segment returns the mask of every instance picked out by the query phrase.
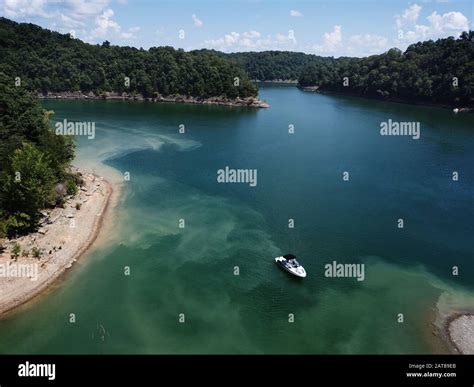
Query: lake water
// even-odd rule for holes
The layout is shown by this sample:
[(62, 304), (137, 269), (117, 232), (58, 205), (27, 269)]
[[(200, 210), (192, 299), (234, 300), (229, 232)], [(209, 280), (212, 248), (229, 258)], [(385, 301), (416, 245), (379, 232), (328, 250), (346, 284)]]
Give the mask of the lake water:
[[(306, 93), (289, 86), (262, 86), (260, 94), (272, 108), (256, 110), (215, 106), (98, 101), (45, 101), (45, 107), (55, 111), (54, 120), (91, 121), (96, 122), (96, 139), (79, 138), (76, 164), (117, 181), (127, 171), (131, 180), (123, 182), (122, 198), (117, 207), (112, 235), (83, 257), (52, 292), (0, 321), (0, 353), (418, 353), (443, 352), (443, 347), (433, 334), (432, 319), (439, 321), (453, 308), (474, 308), (474, 151), (474, 115), (455, 115), (448, 110), (345, 97)], [(217, 183), (217, 171), (224, 167), (257, 169), (257, 185)], [(421, 139), (403, 136), (380, 136), (380, 123), (390, 120), (421, 123)], [(365, 264), (365, 280), (325, 277), (325, 265), (332, 262)], [(309, 274), (304, 280), (294, 279), (274, 265), (274, 256), (294, 252)], [(76, 314), (76, 324), (69, 323), (70, 312)], [(459, 181), (452, 180), (453, 170), (459, 172)], [(459, 275), (452, 276), (453, 266), (459, 267)], [(403, 219), (404, 229), (397, 228), (398, 219)], [(130, 276), (123, 275), (125, 266), (130, 267)], [(184, 124), (185, 134), (178, 134), (179, 126)], [(349, 181), (343, 181), (343, 172), (349, 172)], [(294, 219), (294, 228), (288, 228), (289, 219)]]

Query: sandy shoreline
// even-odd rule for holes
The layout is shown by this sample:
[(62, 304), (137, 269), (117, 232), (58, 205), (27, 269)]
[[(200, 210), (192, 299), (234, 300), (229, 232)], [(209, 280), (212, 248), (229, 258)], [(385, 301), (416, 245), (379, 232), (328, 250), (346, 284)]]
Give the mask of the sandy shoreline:
[(474, 314), (470, 313), (454, 313), (446, 320), (443, 332), (452, 352), (462, 354), (474, 354)]
[[(103, 220), (109, 208), (110, 201), (113, 191), (112, 185), (102, 178), (89, 174), (83, 174), (84, 186), (80, 188), (76, 196), (68, 199), (63, 207), (45, 211), (46, 220), (36, 232), (5, 243), (6, 249), (0, 256), (0, 315), (17, 307), (31, 300), (49, 288), (93, 244), (100, 232)], [(15, 262), (11, 257), (11, 249), (15, 243), (19, 243), (22, 251)], [(39, 258), (33, 256), (34, 247), (42, 252)], [(17, 272), (5, 268), (18, 268)], [(23, 251), (28, 251), (28, 256), (23, 256)], [(21, 271), (20, 267), (31, 269)]]

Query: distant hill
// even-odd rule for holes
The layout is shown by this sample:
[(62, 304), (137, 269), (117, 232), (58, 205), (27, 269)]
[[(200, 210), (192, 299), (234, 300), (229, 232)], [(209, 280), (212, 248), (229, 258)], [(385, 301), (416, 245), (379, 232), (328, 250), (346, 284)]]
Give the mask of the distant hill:
[(228, 57), (234, 60), (243, 67), (251, 79), (263, 81), (282, 80), (298, 80), (305, 68), (310, 65), (323, 66), (330, 66), (334, 64), (335, 59), (331, 57), (324, 57), (297, 52), (281, 51), (266, 51), (262, 52), (245, 52), (228, 54)]
[(463, 32), (459, 39), (450, 38), (421, 42), (411, 45), (403, 52), (397, 49), (392, 49), (385, 53), (364, 58), (338, 58), (331, 63), (319, 62), (310, 63), (302, 72), (299, 77), (299, 85), (304, 86), (318, 86), (320, 91), (333, 91), (371, 97), (377, 97), (414, 102), (422, 102), (467, 107), (474, 107), (474, 32)]
[(325, 57), (297, 52), (281, 51), (243, 52), (226, 54), (215, 51), (200, 50), (204, 52), (211, 52), (234, 61), (244, 69), (252, 80), (268, 81), (281, 80), (297, 80), (300, 87), (311, 87), (320, 91), (329, 91), (369, 97), (383, 98), (410, 102), (439, 104), (453, 106), (474, 107), (474, 32), (465, 32), (457, 39), (451, 37), (435, 41), (431, 40), (410, 45), (404, 53), (395, 48), (381, 54), (363, 58), (345, 57)]
[(240, 52), (234, 53), (225, 53), (213, 50), (203, 49), (199, 52), (206, 52), (215, 54), (233, 61), (243, 68), (251, 79), (255, 81), (298, 81), (304, 69), (312, 65), (323, 68), (334, 66), (336, 61), (341, 60), (330, 57), (324, 57), (311, 54), (306, 54), (301, 52), (283, 51)]

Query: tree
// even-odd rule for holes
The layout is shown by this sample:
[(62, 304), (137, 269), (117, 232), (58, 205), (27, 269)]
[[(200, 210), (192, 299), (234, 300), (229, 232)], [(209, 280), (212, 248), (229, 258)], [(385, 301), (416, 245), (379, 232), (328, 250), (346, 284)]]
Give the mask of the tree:
[(55, 179), (53, 170), (50, 167), (48, 157), (33, 145), (25, 142), (20, 149), (15, 150), (11, 160), (11, 164), (9, 170), (4, 176), (4, 184), (1, 189), (2, 193), (4, 211), (11, 217), (10, 222), (15, 231), (23, 231), (28, 229), (36, 224), (40, 217), (40, 210), (51, 204), (54, 198), (54, 194), (53, 190)]

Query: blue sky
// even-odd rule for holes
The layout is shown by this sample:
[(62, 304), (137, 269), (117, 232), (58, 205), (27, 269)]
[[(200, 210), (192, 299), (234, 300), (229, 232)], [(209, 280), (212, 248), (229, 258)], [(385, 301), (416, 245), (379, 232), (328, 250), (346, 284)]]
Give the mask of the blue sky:
[(415, 2), (396, 0), (336, 0), (328, 1), (308, 0), (304, 1), (264, 0), (164, 0), (0, 0), (0, 15), (21, 22), (29, 22), (64, 33), (71, 33), (79, 39), (92, 43), (102, 43), (105, 39), (114, 44), (148, 48), (154, 46), (169, 45), (187, 50), (199, 48), (212, 48), (226, 52), (274, 50), (291, 50), (327, 56), (363, 56), (383, 52), (392, 47), (405, 49), (407, 45), (417, 41), (457, 35), (463, 30), (473, 28), (474, 2), (461, 0), (422, 0)]

